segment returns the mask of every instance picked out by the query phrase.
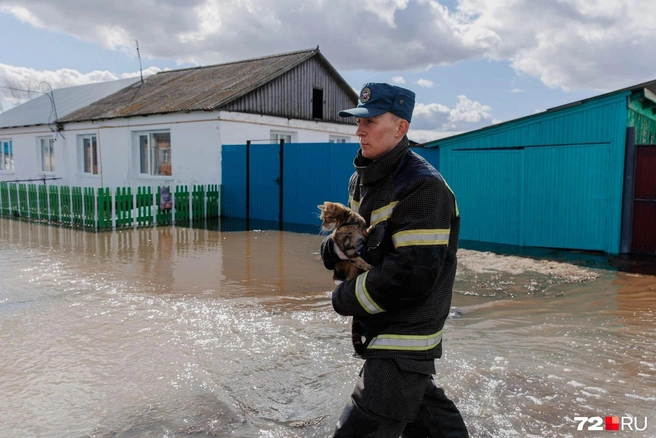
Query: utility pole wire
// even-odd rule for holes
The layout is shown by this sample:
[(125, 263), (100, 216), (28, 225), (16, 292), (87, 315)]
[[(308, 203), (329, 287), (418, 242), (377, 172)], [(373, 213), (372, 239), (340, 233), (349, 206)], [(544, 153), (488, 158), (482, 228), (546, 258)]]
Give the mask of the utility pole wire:
[(6, 89), (8, 90), (25, 92), (32, 93), (36, 93), (47, 94), (46, 92), (42, 92), (38, 90), (33, 90), (16, 88), (14, 87), (4, 86), (0, 85), (0, 88)]

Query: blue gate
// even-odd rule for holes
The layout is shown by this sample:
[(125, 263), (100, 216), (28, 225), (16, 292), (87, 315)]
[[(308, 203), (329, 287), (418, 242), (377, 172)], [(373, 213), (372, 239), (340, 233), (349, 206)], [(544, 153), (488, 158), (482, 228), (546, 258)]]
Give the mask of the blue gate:
[[(358, 143), (285, 143), (277, 144), (224, 145), (222, 153), (222, 213), (224, 217), (244, 218), (282, 223), (320, 226), (317, 206), (325, 201), (348, 203), (348, 182), (353, 170), (353, 160), (359, 148)], [(433, 150), (413, 149), (437, 167), (437, 149)]]
[(243, 218), (267, 221), (279, 221), (280, 217), (281, 182), (280, 175), (280, 149), (283, 145), (271, 144), (254, 144), (248, 143), (244, 145), (224, 145), (222, 152), (222, 191), (222, 215), (228, 217)]

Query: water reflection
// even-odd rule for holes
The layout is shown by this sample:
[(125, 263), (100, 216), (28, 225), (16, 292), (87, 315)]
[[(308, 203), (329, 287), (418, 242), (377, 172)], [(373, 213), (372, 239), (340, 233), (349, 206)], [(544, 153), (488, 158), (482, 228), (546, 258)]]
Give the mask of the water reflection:
[[(333, 313), (330, 302), (331, 277), (318, 259), (319, 230), (302, 233), (263, 228), (249, 231), (205, 228), (146, 228), (98, 234), (0, 219), (0, 390), (1, 436), (143, 437), (148, 436), (328, 437), (353, 385), (360, 363), (350, 355), (349, 321)], [(631, 415), (650, 418), (647, 434), (614, 436), (656, 436), (656, 421), (652, 407), (656, 399), (656, 311), (655, 276), (619, 271), (606, 256), (555, 253), (517, 257), (486, 251), (461, 250), (453, 317), (446, 323), (445, 357), (437, 363), (439, 380), (461, 408), (474, 437), (577, 437), (575, 416)]]

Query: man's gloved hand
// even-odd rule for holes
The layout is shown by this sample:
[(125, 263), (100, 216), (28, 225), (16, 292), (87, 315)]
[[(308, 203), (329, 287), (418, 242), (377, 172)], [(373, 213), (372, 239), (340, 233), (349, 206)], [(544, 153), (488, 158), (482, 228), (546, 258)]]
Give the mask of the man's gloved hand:
[(322, 241), (320, 250), (320, 254), (324, 265), (327, 269), (332, 270), (335, 268), (335, 264), (341, 260), (338, 254), (335, 253), (335, 245), (331, 237), (329, 236)]

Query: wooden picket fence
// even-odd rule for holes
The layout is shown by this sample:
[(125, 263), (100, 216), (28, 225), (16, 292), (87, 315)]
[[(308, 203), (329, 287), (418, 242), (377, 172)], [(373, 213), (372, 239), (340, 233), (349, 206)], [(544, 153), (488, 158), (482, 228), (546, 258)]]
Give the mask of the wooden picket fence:
[(161, 187), (157, 187), (155, 192), (152, 187), (137, 187), (135, 192), (129, 187), (119, 187), (112, 191), (108, 188), (74, 187), (51, 185), (52, 186), (0, 182), (0, 216), (16, 219), (36, 221), (73, 226), (91, 230), (102, 230), (140, 226), (169, 225), (185, 225), (220, 216), (220, 185), (192, 185), (191, 192), (188, 186), (176, 186), (172, 189), (168, 187), (172, 202), (172, 209), (160, 209)]

